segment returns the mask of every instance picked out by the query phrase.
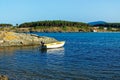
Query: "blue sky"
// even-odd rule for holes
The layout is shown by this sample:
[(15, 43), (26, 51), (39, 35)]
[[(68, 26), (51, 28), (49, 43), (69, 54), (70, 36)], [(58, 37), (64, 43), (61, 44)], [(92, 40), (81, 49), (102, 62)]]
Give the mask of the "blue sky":
[(73, 21), (86, 22), (98, 21), (115, 22), (120, 22), (120, 0), (0, 0), (0, 23), (9, 23), (14, 24), (18, 23), (18, 24), (26, 22), (36, 21), (45, 20), (64, 20)]

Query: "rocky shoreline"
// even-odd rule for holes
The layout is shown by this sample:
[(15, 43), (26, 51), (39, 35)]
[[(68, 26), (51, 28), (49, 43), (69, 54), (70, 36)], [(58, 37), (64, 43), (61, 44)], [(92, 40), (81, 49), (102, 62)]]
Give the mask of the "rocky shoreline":
[(32, 46), (36, 45), (40, 45), (41, 40), (42, 41), (46, 43), (49, 43), (57, 41), (56, 39), (48, 37), (40, 36), (39, 36), (35, 34), (20, 33), (13, 32), (1, 31), (0, 34), (0, 47), (13, 46), (30, 46), (34, 45)]
[(0, 75), (0, 80), (8, 80), (8, 77), (4, 75)]

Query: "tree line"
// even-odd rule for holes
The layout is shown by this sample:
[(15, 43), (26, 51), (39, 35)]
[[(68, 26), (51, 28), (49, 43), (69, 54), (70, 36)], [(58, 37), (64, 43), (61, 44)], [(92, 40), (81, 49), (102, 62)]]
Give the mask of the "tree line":
[(0, 24), (0, 27), (7, 27), (14, 26), (12, 24)]
[(88, 24), (80, 22), (64, 21), (58, 20), (55, 20), (51, 21), (43, 21), (31, 22), (20, 24), (19, 27), (33, 27), (42, 26), (53, 27), (57, 27), (70, 26), (74, 26), (72, 27), (76, 26), (74, 27), (84, 26), (88, 26)]
[[(28, 22), (20, 24), (21, 25), (16, 24), (16, 27), (22, 28), (33, 27), (63, 27), (67, 26), (72, 27), (91, 27), (91, 25), (87, 24), (88, 23), (78, 22), (67, 21), (57, 20), (52, 20), (54, 21), (50, 20), (52, 21), (47, 20), (45, 21), (40, 21), (32, 22)], [(94, 26), (107, 27), (116, 28), (120, 28), (120, 23), (106, 23), (104, 24), (99, 24), (93, 25), (94, 28)], [(0, 24), (0, 27), (10, 27), (14, 25), (11, 24)]]
[(93, 26), (99, 26), (106, 27), (119, 28), (120, 28), (120, 23), (108, 23), (104, 24), (97, 24)]

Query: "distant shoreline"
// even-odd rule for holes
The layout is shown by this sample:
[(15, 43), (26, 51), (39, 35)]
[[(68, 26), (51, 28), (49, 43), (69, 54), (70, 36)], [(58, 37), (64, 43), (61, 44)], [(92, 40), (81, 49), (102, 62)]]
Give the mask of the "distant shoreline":
[(114, 23), (98, 22), (94, 22), (94, 25), (89, 23), (77, 22), (67, 21), (57, 20), (53, 20), (49, 21), (50, 20), (46, 21), (42, 21), (30, 22), (23, 23), (19, 25), (17, 23), (16, 26), (14, 26), (11, 24), (0, 24), (0, 31), (6, 31), (21, 32), (120, 32), (120, 23)]

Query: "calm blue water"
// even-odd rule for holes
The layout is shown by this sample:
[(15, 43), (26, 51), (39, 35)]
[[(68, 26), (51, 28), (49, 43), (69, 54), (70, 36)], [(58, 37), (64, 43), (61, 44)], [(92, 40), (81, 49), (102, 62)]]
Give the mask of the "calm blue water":
[(10, 79), (11, 80), (120, 80), (120, 33), (34, 33), (42, 36), (46, 36), (53, 37), (61, 41), (65, 40), (66, 42), (65, 46), (62, 48), (54, 49), (50, 49), (46, 51), (40, 51), (38, 46), (32, 47), (14, 47), (4, 48), (0, 49), (0, 74), (2, 74), (7, 75)]

